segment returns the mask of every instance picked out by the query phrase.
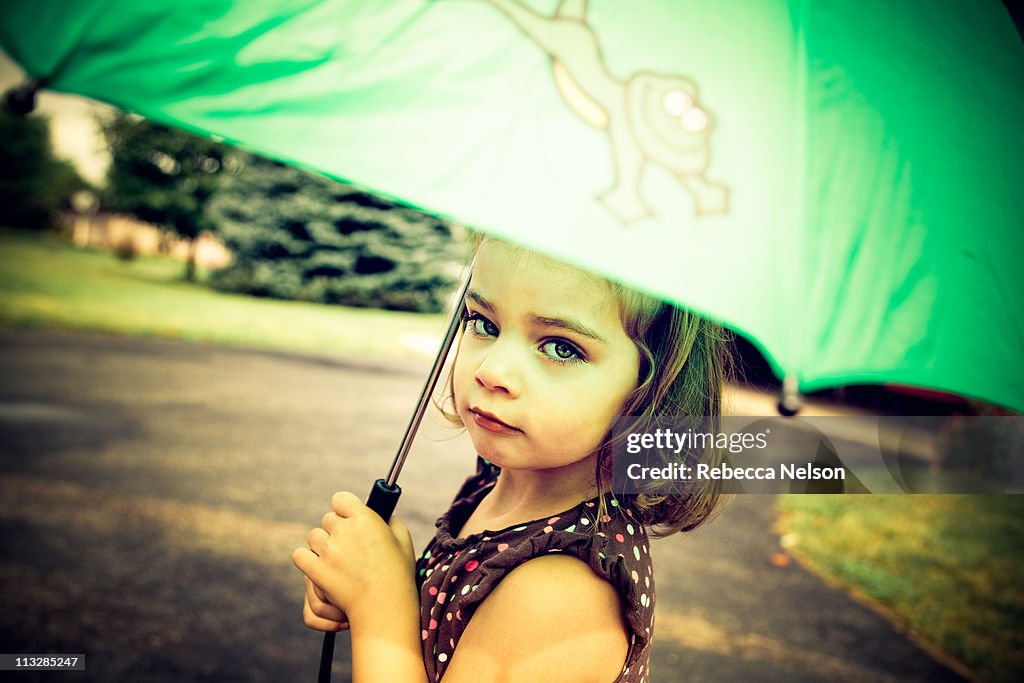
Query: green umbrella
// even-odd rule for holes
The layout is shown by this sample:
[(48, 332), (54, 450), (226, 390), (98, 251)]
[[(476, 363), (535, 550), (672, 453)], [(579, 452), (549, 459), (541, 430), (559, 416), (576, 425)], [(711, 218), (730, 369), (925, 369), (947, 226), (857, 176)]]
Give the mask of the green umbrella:
[[(1016, 185), (1024, 174), (1024, 47), (1005, 8), (996, 1), (914, 3), (716, 0), (594, 0), (277, 0), (234, 3), (230, 0), (9, 0), (0, 6), (0, 44), (44, 87), (91, 96), (156, 120), (318, 171), (582, 265), (697, 310), (744, 333), (757, 344), (789, 387), (802, 392), (841, 384), (892, 382), (954, 392), (1024, 411), (1024, 307), (1017, 258), (1024, 254), (1024, 202)], [(379, 480), (369, 503), (387, 518), (397, 497), (396, 476), (408, 444), (408, 434), (387, 482)], [(333, 634), (326, 637), (319, 680), (329, 680)]]
[(915, 3), (778, 0), (661, 1), (285, 0), (235, 3), (228, 0), (15, 0), (0, 8), (0, 43), (43, 87), (95, 97), (151, 118), (335, 177), (587, 267), (694, 309), (754, 339), (777, 373), (802, 392), (850, 383), (897, 383), (948, 391), (1024, 411), (1024, 313), (1019, 258), (1024, 255), (1024, 126), (1024, 47), (1007, 11), (998, 0)]

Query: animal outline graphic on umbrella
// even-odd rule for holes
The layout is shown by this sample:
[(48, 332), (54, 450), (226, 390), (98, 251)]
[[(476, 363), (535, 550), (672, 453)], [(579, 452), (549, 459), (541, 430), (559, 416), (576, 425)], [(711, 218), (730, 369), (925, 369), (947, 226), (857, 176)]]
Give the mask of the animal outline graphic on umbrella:
[(639, 192), (645, 163), (658, 163), (672, 172), (693, 198), (696, 216), (726, 213), (730, 207), (728, 186), (708, 180), (704, 175), (710, 160), (709, 138), (714, 126), (712, 115), (699, 104), (697, 85), (684, 76), (637, 72), (623, 82), (611, 75), (604, 61), (598, 38), (586, 21), (588, 0), (563, 0), (552, 17), (543, 16), (513, 0), (484, 0), (504, 14), (528, 37), (551, 57), (555, 82), (559, 92), (572, 111), (590, 125), (607, 131), (611, 145), (616, 177), (614, 185), (598, 198), (623, 224), (631, 224), (654, 214)]

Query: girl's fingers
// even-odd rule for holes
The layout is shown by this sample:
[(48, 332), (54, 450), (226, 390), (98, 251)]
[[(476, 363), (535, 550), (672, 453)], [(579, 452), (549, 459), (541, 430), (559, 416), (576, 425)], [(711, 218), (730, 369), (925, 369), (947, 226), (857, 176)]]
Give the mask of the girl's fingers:
[(322, 631), (334, 631), (347, 630), (349, 626), (347, 618), (343, 611), (328, 602), (322, 591), (318, 588), (306, 574), (316, 563), (317, 557), (313, 552), (306, 548), (298, 548), (293, 553), (292, 558), (295, 565), (303, 572), (305, 585), (303, 604), (303, 611), (304, 623), (310, 628)]
[(297, 548), (293, 550), (292, 557), (293, 564), (304, 574), (308, 571), (311, 565), (317, 558), (316, 554), (308, 548)]
[(339, 516), (343, 518), (351, 517), (358, 513), (366, 507), (360, 499), (351, 492), (338, 492), (333, 495), (331, 501), (331, 505), (334, 512)]
[(307, 534), (307, 544), (310, 550), (316, 554), (321, 555), (329, 536), (326, 530), (320, 528), (314, 528)]
[(308, 602), (304, 602), (303, 619), (306, 626), (312, 629), (327, 632), (335, 632), (349, 629), (348, 620), (341, 620), (339, 621), (327, 619), (317, 616), (312, 610)]
[(334, 512), (328, 512), (322, 517), (320, 527), (329, 533), (333, 533), (338, 524), (341, 522), (341, 518)]
[(321, 590), (306, 577), (304, 577), (306, 589), (305, 600), (311, 611), (315, 616), (331, 621), (342, 622), (346, 621), (345, 613), (337, 607), (329, 603)]

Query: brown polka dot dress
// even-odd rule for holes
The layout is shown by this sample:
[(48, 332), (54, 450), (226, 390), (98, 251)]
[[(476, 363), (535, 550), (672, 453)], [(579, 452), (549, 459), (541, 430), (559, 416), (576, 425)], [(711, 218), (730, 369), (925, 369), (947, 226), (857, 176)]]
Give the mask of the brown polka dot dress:
[(506, 574), (530, 559), (549, 553), (568, 553), (587, 563), (597, 574), (610, 582), (621, 596), (631, 634), (627, 657), (616, 683), (648, 683), (648, 663), (653, 629), (654, 583), (648, 538), (642, 526), (632, 520), (632, 510), (609, 493), (606, 497), (606, 516), (598, 518), (598, 499), (587, 500), (558, 515), (499, 530), (457, 538), (452, 535), (458, 533), (484, 496), (493, 488), (501, 469), (479, 458), (477, 473), (466, 481), (448, 511), (436, 522), (437, 532), (415, 564), (421, 600), (421, 630), (428, 681), (440, 681), (464, 631), (475, 610)]

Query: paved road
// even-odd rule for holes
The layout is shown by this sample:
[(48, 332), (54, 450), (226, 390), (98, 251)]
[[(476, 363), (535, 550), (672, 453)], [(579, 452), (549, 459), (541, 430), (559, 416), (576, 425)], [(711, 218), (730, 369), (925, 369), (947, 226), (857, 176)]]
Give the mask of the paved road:
[[(340, 487), (362, 492), (386, 469), (423, 377), (425, 362), (334, 361), (194, 345), (183, 342), (26, 331), (0, 331), (0, 652), (83, 652), (88, 656), (86, 674), (19, 675), (19, 680), (168, 682), (173, 681), (313, 681), (321, 640), (300, 623), (300, 577), (288, 558)], [(658, 589), (657, 636), (652, 668), (655, 681), (962, 681), (882, 618), (793, 564), (780, 569), (769, 562), (777, 547), (771, 496), (743, 495), (719, 520), (695, 534), (658, 541), (653, 545)], [(402, 479), (406, 494), (398, 510), (421, 545), (473, 461), (469, 441), (437, 424), (427, 424)], [(335, 680), (347, 680), (348, 665), (344, 635), (339, 641)]]

